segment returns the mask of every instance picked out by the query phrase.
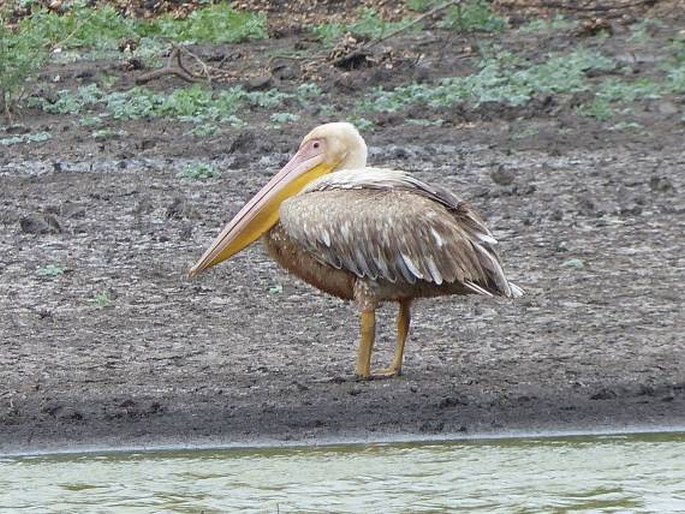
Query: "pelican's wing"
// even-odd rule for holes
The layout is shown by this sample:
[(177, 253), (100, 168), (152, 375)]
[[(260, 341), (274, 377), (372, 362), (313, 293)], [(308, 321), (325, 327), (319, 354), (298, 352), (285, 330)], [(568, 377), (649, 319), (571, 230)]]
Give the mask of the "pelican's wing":
[(523, 291), (508, 282), (493, 246), (496, 241), (481, 219), (470, 207), (449, 191), (423, 182), (403, 172), (368, 168), (362, 170), (346, 170), (327, 175), (309, 185), (300, 194), (285, 201), (280, 207), (280, 222), (287, 234), (322, 263), (374, 280), (405, 281), (413, 284), (420, 280), (437, 284), (458, 282), (475, 292), (488, 295), (519, 296)]

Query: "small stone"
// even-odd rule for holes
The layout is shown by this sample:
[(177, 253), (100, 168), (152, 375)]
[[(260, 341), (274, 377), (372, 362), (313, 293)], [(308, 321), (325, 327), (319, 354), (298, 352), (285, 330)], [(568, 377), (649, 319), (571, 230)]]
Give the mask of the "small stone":
[(257, 136), (255, 132), (251, 130), (242, 130), (229, 145), (228, 148), (229, 153), (232, 153), (240, 151), (245, 152), (252, 150), (257, 140)]
[(192, 218), (196, 216), (196, 212), (192, 205), (182, 196), (176, 196), (166, 210), (165, 214), (167, 218), (172, 219)]
[(657, 109), (660, 114), (667, 116), (676, 114), (680, 111), (677, 106), (671, 102), (667, 101), (662, 101), (657, 105)]
[(649, 183), (650, 189), (654, 192), (664, 192), (671, 191), (673, 188), (672, 184), (668, 178), (656, 176), (651, 176)]
[(560, 209), (555, 209), (550, 215), (550, 219), (554, 221), (559, 221), (563, 220), (563, 211)]
[(606, 400), (615, 398), (618, 396), (616, 392), (610, 389), (602, 388), (596, 393), (590, 396), (590, 400)]
[(62, 232), (62, 227), (57, 217), (51, 214), (43, 214), (39, 215), (34, 215), (23, 217), (20, 221), (20, 228), (24, 233), (41, 234), (59, 233)]
[(583, 212), (588, 213), (593, 213), (596, 209), (595, 203), (590, 198), (584, 197), (579, 200), (578, 205), (579, 209)]
[(264, 90), (268, 89), (271, 85), (272, 81), (272, 77), (269, 75), (265, 75), (256, 77), (249, 80), (243, 85), (247, 91), (255, 91)]
[(505, 169), (503, 165), (499, 165), (497, 169), (493, 170), (490, 174), (491, 179), (497, 184), (503, 186), (507, 186), (513, 183), (515, 177), (513, 173), (509, 169)]
[(278, 80), (294, 80), (298, 78), (299, 74), (299, 70), (295, 66), (290, 63), (281, 61), (275, 63), (272, 67), (271, 72), (273, 77)]

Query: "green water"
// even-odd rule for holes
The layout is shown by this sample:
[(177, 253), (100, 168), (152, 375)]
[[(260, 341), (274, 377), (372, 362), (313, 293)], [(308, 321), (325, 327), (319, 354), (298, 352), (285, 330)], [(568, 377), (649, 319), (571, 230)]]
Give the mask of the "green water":
[(197, 513), (230, 512), (439, 512), (536, 513), (589, 512), (652, 513), (685, 512), (685, 434), (654, 434), (648, 435), (492, 440), (420, 444), (400, 444), (306, 448), (208, 451), (200, 450), (0, 458), (0, 512), (119, 512), (132, 513), (171, 512)]

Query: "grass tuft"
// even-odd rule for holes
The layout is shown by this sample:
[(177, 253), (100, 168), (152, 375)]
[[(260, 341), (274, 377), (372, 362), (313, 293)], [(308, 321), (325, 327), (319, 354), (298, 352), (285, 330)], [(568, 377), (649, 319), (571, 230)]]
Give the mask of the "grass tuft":
[(379, 38), (393, 31), (407, 26), (411, 23), (411, 19), (403, 20), (399, 22), (387, 22), (381, 19), (377, 12), (373, 9), (369, 8), (363, 8), (358, 19), (353, 23), (348, 25), (336, 23), (323, 24), (315, 27), (312, 30), (313, 35), (326, 46), (334, 46), (348, 32), (356, 36), (364, 38)]
[(529, 22), (519, 27), (517, 32), (524, 34), (536, 34), (554, 32), (561, 32), (571, 30), (578, 26), (578, 21), (567, 19), (560, 15), (558, 15), (549, 20), (540, 18)]
[(39, 143), (47, 141), (52, 138), (51, 134), (47, 132), (38, 132), (34, 133), (18, 135), (0, 139), (0, 146), (10, 146), (19, 144), (34, 143)]
[(188, 164), (182, 171), (178, 173), (179, 177), (191, 180), (205, 180), (220, 177), (221, 173), (216, 167), (210, 164), (202, 163), (198, 163), (194, 164)]
[(288, 112), (279, 112), (277, 113), (273, 113), (270, 118), (271, 122), (278, 126), (286, 124), (290, 124), (299, 121), (300, 117), (299, 115)]
[(264, 14), (236, 11), (227, 3), (219, 3), (192, 12), (185, 20), (177, 20), (168, 15), (163, 16), (147, 25), (141, 26), (138, 32), (142, 35), (152, 35), (164, 37), (174, 41), (188, 43), (237, 43), (250, 40), (267, 39), (266, 18)]
[(51, 264), (40, 268), (36, 272), (39, 277), (47, 279), (51, 279), (59, 277), (64, 274), (64, 269), (63, 267)]
[(496, 13), (492, 8), (491, 2), (486, 0), (472, 0), (448, 9), (444, 17), (439, 23), (440, 27), (467, 33), (474, 32), (499, 32), (503, 30), (508, 26), (508, 22), (506, 18)]
[(480, 71), (469, 76), (445, 78), (436, 85), (415, 84), (399, 87), (389, 92), (377, 87), (361, 106), (361, 111), (382, 112), (397, 112), (416, 104), (442, 109), (459, 104), (469, 104), (475, 106), (491, 102), (497, 102), (512, 106), (523, 106), (536, 96), (551, 94), (566, 94), (589, 90), (591, 86), (587, 77), (587, 72), (593, 70), (609, 70), (614, 68), (613, 61), (599, 54), (585, 50), (580, 50), (570, 54), (551, 57), (543, 63), (526, 66), (506, 52), (485, 59), (481, 62)]
[(0, 10), (0, 115), (8, 112), (14, 103), (22, 96), (28, 80), (37, 74), (48, 60), (49, 54), (44, 39), (41, 34), (33, 30), (13, 29), (9, 28), (2, 10)]
[(103, 309), (108, 307), (112, 304), (112, 299), (107, 291), (103, 291), (97, 294), (96, 294), (92, 301), (99, 308)]

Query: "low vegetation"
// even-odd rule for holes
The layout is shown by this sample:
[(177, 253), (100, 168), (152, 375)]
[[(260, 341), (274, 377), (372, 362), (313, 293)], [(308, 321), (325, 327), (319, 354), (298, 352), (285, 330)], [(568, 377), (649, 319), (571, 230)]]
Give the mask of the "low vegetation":
[(194, 164), (188, 164), (178, 175), (183, 178), (191, 180), (205, 180), (220, 177), (221, 173), (216, 167), (210, 164), (200, 163), (196, 163)]
[(408, 18), (399, 22), (389, 22), (383, 21), (375, 10), (368, 8), (363, 8), (357, 21), (351, 24), (332, 23), (319, 25), (312, 28), (312, 34), (326, 46), (332, 46), (339, 42), (346, 33), (350, 33), (355, 36), (363, 38), (379, 38), (384, 36), (391, 32), (408, 26), (412, 20)]
[(52, 136), (49, 132), (41, 131), (40, 132), (30, 133), (23, 134), (19, 135), (10, 136), (5, 138), (0, 138), (0, 146), (9, 146), (18, 144), (33, 143), (40, 143), (48, 140), (52, 138)]
[(459, 3), (449, 9), (444, 17), (439, 23), (440, 27), (469, 33), (474, 32), (498, 32), (503, 30), (507, 27), (508, 23), (506, 18), (497, 14), (492, 8), (491, 2), (484, 0), (472, 0), (467, 2)]
[(482, 60), (479, 65), (480, 71), (471, 75), (443, 79), (437, 84), (412, 84), (386, 91), (382, 88), (377, 88), (363, 106), (363, 110), (395, 112), (405, 109), (412, 105), (420, 104), (437, 109), (449, 107), (459, 104), (465, 104), (477, 107), (483, 103), (497, 102), (512, 106), (522, 106), (536, 96), (551, 94), (565, 94), (588, 90), (591, 87), (587, 77), (587, 72), (595, 70), (611, 70), (614, 66), (613, 61), (598, 53), (581, 50), (567, 55), (552, 56), (544, 63), (532, 65), (523, 62), (515, 55), (502, 51)]
[(64, 274), (64, 270), (61, 266), (50, 264), (45, 266), (38, 269), (36, 273), (40, 277), (46, 279), (53, 279), (61, 276)]
[(193, 12), (186, 20), (176, 20), (166, 15), (151, 21), (142, 21), (122, 17), (112, 6), (105, 3), (92, 8), (90, 2), (81, 0), (72, 3), (70, 8), (59, 14), (29, 3), (31, 14), (22, 18), (14, 25), (9, 24), (10, 12), (8, 6), (0, 6), (0, 110), (7, 112), (12, 104), (23, 98), (27, 85), (43, 68), (50, 59), (66, 61), (87, 58), (101, 58), (108, 55), (119, 54), (122, 42), (131, 39), (133, 51), (143, 60), (150, 60), (168, 47), (166, 42), (183, 43), (235, 43), (267, 37), (265, 16), (256, 14), (236, 11), (227, 3), (211, 5)]
[[(180, 21), (165, 15), (149, 21), (124, 18), (106, 3), (93, 7), (82, 1), (75, 1), (65, 13), (56, 14), (34, 4), (30, 15), (10, 26), (6, 11), (0, 12), (0, 108), (7, 112), (15, 101), (53, 114), (78, 116), (78, 125), (91, 129), (91, 136), (98, 141), (127, 136), (125, 131), (103, 126), (112, 121), (160, 118), (173, 119), (189, 125), (188, 132), (195, 137), (212, 137), (228, 127), (243, 127), (253, 112), (266, 111), (268, 123), (275, 128), (298, 122), (301, 110), (314, 109), (322, 117), (334, 117), (339, 111), (366, 130), (374, 127), (374, 119), (385, 113), (396, 113), (415, 107), (426, 108), (426, 119), (414, 114), (405, 122), (423, 126), (443, 124), (440, 111), (459, 105), (475, 109), (487, 104), (497, 103), (517, 108), (537, 99), (583, 94), (575, 112), (611, 124), (617, 130), (639, 128), (639, 124), (628, 118), (635, 102), (658, 100), (664, 96), (685, 93), (685, 36), (679, 33), (672, 38), (666, 59), (653, 74), (635, 76), (625, 64), (597, 49), (550, 52), (546, 59), (530, 60), (524, 50), (515, 51), (493, 43), (499, 39), (479, 34), (509, 29), (509, 21), (484, 0), (472, 0), (449, 6), (438, 0), (407, 0), (407, 6), (417, 14), (442, 6), (437, 27), (471, 34), (469, 40), (478, 51), (471, 63), (472, 73), (435, 80), (403, 84), (395, 87), (376, 87), (364, 92), (361, 99), (353, 105), (341, 105), (313, 81), (293, 89), (250, 91), (238, 85), (213, 88), (198, 84), (165, 92), (142, 86), (121, 89), (116, 75), (102, 75), (76, 89), (59, 89), (59, 80), (54, 86), (44, 85), (42, 94), (30, 96), (31, 83), (49, 60), (93, 58), (114, 52), (120, 60), (122, 40), (132, 40), (129, 55), (149, 63), (157, 62), (172, 44), (201, 43), (233, 43), (267, 37), (265, 16), (236, 10), (226, 3), (209, 4)], [(421, 30), (421, 23), (412, 23), (416, 16), (393, 22), (384, 21), (374, 9), (362, 8), (356, 21), (350, 24), (323, 24), (310, 29), (324, 47), (334, 46), (348, 32), (363, 38), (377, 39), (404, 28)], [(575, 30), (577, 22), (561, 17), (532, 21), (517, 28), (518, 33), (536, 35)], [(627, 40), (633, 45), (649, 44), (652, 32), (662, 27), (660, 21), (646, 19), (634, 25)], [(47, 131), (9, 135), (0, 139), (1, 146), (42, 142), (52, 137)]]
[[(49, 113), (80, 115), (82, 125), (94, 127), (101, 125), (104, 119), (129, 120), (144, 118), (170, 118), (197, 126), (191, 132), (198, 136), (212, 135), (218, 131), (220, 126), (241, 126), (244, 122), (237, 116), (241, 111), (257, 109), (274, 110), (285, 107), (302, 108), (321, 95), (321, 90), (317, 85), (305, 83), (291, 93), (274, 90), (248, 92), (240, 85), (217, 91), (198, 85), (175, 90), (168, 94), (141, 87), (136, 87), (126, 91), (107, 92), (94, 83), (81, 87), (75, 91), (65, 90), (58, 91), (53, 99), (36, 98), (32, 104)], [(277, 112), (272, 115), (274, 125), (296, 122), (297, 116), (289, 112)]]
[(96, 294), (92, 300), (93, 303), (99, 308), (103, 309), (109, 307), (112, 303), (112, 298), (107, 291), (103, 291)]
[(577, 21), (568, 19), (559, 15), (549, 19), (541, 19), (533, 20), (519, 27), (517, 32), (524, 34), (536, 34), (558, 32), (571, 30), (577, 27), (578, 23)]
[(267, 39), (266, 20), (265, 15), (236, 11), (227, 2), (211, 5), (193, 12), (186, 19), (177, 20), (168, 15), (159, 18), (151, 22), (138, 25), (137, 33), (142, 36), (158, 36), (181, 43), (237, 43), (250, 40)]

